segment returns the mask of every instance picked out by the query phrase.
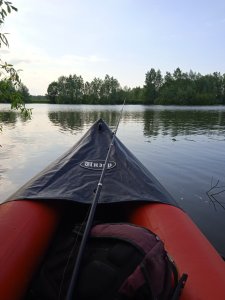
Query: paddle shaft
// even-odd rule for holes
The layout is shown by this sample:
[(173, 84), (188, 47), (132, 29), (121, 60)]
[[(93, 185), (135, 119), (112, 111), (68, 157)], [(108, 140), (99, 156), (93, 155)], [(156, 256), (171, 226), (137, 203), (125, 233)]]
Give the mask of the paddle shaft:
[(124, 101), (117, 124), (116, 128), (113, 134), (111, 142), (109, 147), (108, 150), (105, 161), (99, 181), (97, 187), (95, 194), (88, 217), (87, 221), (83, 235), (79, 249), (74, 269), (72, 275), (68, 291), (66, 298), (66, 300), (74, 300), (75, 290), (75, 288), (77, 284), (80, 267), (82, 261), (83, 255), (92, 226), (98, 202), (101, 192), (105, 175), (111, 152), (119, 125), (122, 115), (123, 110), (125, 103), (125, 99)]

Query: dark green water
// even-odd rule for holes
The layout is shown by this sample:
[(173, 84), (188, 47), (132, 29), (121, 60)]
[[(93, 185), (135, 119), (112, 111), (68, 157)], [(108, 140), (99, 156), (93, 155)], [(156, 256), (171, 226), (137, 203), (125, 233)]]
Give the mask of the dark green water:
[[(172, 194), (179, 204), (190, 216), (221, 254), (225, 257), (225, 240), (224, 236), (225, 226), (225, 107), (198, 107), (126, 106), (118, 131), (117, 135), (121, 140), (140, 160), (167, 189)], [(24, 121), (19, 115), (9, 111), (8, 105), (0, 105), (0, 116), (4, 131), (0, 135), (0, 192), (2, 201), (12, 193), (20, 186), (73, 145), (91, 125), (95, 121), (101, 117), (108, 123), (111, 128), (115, 128), (121, 107), (117, 106), (74, 106), (34, 105), (32, 121)], [(207, 192), (214, 187), (210, 192), (210, 198)]]

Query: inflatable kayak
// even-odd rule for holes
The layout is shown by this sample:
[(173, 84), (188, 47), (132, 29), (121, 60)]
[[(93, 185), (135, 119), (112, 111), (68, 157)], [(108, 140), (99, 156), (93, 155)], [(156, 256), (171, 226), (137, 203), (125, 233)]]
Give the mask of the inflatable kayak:
[[(104, 167), (105, 159), (113, 134), (104, 121), (98, 120), (75, 146), (31, 180), (8, 199), (0, 207), (0, 298), (5, 300), (26, 299), (26, 294), (44, 259), (60, 225), (67, 215), (73, 215), (73, 219), (82, 222), (83, 215), (92, 202), (101, 172)], [(188, 279), (182, 291), (179, 299), (186, 300), (190, 299), (197, 300), (225, 299), (225, 264), (223, 260), (206, 238), (171, 196), (154, 177), (120, 141), (116, 136), (114, 145), (107, 163), (104, 184), (98, 203), (97, 214), (98, 220), (114, 222), (127, 222), (145, 227), (155, 233), (163, 242), (166, 250), (176, 266), (179, 276), (184, 273), (188, 275)]]

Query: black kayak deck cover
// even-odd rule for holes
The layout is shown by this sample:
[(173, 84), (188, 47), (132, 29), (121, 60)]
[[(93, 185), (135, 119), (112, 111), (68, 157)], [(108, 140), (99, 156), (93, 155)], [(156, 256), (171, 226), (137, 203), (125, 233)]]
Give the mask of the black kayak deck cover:
[[(92, 126), (80, 140), (77, 144), (76, 144), (67, 152), (32, 179), (7, 200), (28, 199), (52, 200), (57, 199), (62, 200), (73, 201), (81, 203), (92, 203), (94, 196), (94, 192), (97, 186), (112, 137), (113, 133), (103, 120), (99, 119)], [(115, 137), (103, 183), (103, 187), (100, 196), (99, 203), (109, 203), (133, 201), (142, 201), (166, 203), (176, 205), (175, 201), (163, 187), (154, 177), (126, 147), (122, 143), (117, 137)]]

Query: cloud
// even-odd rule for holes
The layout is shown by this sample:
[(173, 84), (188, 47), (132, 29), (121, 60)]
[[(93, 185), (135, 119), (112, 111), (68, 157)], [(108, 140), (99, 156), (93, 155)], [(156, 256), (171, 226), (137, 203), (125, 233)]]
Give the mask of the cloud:
[(77, 74), (85, 77), (84, 80), (90, 80), (91, 77), (94, 77), (91, 70), (108, 61), (106, 59), (94, 54), (83, 56), (81, 56), (69, 53), (64, 55), (52, 55), (40, 48), (32, 46), (19, 40), (14, 40), (8, 51), (2, 51), (1, 59), (9, 63), (13, 64), (16, 69), (21, 69), (20, 76), (22, 81), (28, 88), (31, 94), (45, 94), (47, 90), (48, 85), (62, 75)]
[[(70, 66), (83, 65), (87, 63), (92, 63), (92, 64), (96, 63), (105, 62), (107, 61), (107, 59), (99, 57), (95, 55), (81, 56), (71, 54), (65, 55), (64, 55), (56, 59), (59, 61), (60, 65), (68, 65)], [(56, 58), (51, 61), (55, 62)]]
[(28, 64), (33, 62), (29, 59), (23, 59), (17, 58), (19, 59), (15, 58), (13, 59), (11, 59), (10, 62), (11, 64), (15, 65), (15, 66), (19, 64), (25, 63)]
[(7, 49), (1, 49), (0, 52), (0, 54), (8, 54), (10, 51)]

